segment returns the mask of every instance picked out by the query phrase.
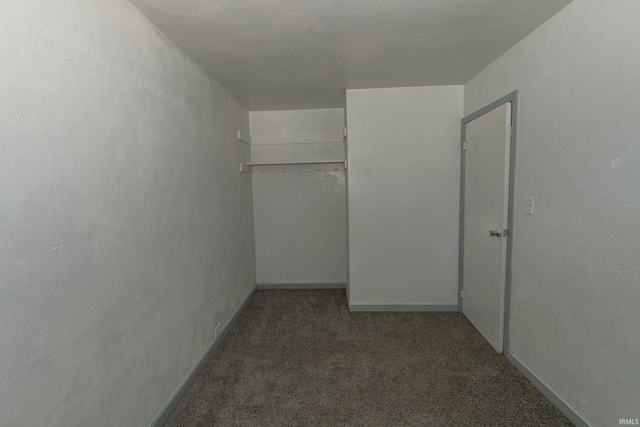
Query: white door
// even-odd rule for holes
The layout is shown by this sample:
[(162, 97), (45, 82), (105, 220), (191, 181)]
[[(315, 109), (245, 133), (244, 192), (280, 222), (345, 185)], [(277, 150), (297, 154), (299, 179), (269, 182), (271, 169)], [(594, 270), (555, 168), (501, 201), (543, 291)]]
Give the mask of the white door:
[(463, 313), (487, 340), (499, 353), (503, 352), (505, 289), (507, 243), (505, 231), (508, 227), (509, 164), (511, 121), (511, 103), (508, 102), (466, 124), (465, 179), (464, 201), (463, 272), (462, 280), (463, 296), (462, 303)]

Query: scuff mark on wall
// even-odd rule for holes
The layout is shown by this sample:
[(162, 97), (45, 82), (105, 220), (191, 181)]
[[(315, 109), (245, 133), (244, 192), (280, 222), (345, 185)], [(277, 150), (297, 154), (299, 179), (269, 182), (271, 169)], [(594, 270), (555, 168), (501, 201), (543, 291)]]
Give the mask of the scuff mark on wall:
[(611, 163), (611, 168), (613, 169), (617, 169), (619, 167), (621, 160), (620, 158), (616, 158), (618, 159), (614, 159)]

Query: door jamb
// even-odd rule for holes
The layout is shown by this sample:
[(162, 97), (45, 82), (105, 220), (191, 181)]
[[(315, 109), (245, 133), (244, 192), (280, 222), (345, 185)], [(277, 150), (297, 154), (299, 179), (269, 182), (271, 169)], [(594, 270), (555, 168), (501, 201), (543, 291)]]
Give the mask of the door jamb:
[(516, 90), (463, 118), (461, 122), (461, 159), (460, 192), (459, 237), (458, 305), (461, 314), (463, 310), (463, 274), (464, 252), (464, 213), (465, 179), (465, 160), (466, 124), (507, 103), (511, 102), (511, 125), (509, 171), (508, 212), (508, 225), (506, 263), (505, 282), (504, 332), (503, 339), (503, 355), (509, 351), (509, 329), (511, 305), (511, 290), (513, 242), (514, 234), (514, 205), (515, 201), (517, 145), (518, 123), (518, 107), (519, 91)]

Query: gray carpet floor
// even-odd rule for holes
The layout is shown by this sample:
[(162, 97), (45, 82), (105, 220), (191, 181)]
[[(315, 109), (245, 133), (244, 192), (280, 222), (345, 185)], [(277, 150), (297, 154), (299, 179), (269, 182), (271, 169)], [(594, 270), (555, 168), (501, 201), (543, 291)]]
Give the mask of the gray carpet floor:
[(257, 292), (212, 358), (208, 362), (167, 422), (167, 426), (507, 426), (572, 426), (570, 422), (518, 372), (501, 355), (497, 354), (468, 321), (459, 313), (349, 313), (344, 290), (266, 290)]

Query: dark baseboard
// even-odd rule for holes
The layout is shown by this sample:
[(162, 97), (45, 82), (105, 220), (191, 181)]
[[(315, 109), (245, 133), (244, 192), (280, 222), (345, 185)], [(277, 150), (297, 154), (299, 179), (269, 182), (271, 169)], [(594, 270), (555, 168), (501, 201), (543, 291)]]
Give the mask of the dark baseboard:
[(233, 326), (239, 316), (244, 310), (255, 294), (256, 290), (255, 287), (242, 304), (233, 314), (225, 326), (198, 362), (183, 381), (162, 409), (150, 424), (150, 427), (161, 427), (167, 420), (173, 411), (195, 380), (197, 376), (225, 338), (229, 331)]
[(531, 371), (525, 366), (511, 353), (507, 351), (504, 355), (510, 363), (520, 372), (556, 407), (573, 423), (578, 427), (590, 427), (590, 425), (579, 415), (563, 400), (554, 392), (541, 380)]

